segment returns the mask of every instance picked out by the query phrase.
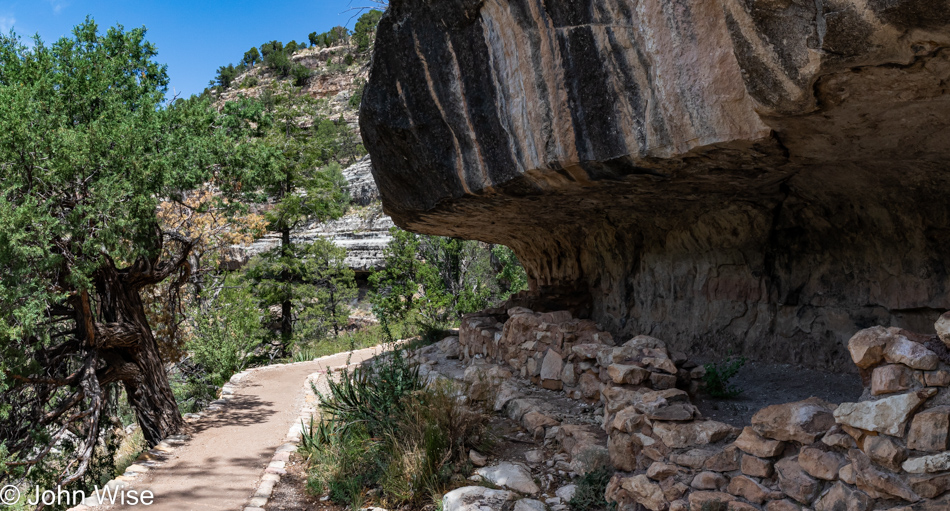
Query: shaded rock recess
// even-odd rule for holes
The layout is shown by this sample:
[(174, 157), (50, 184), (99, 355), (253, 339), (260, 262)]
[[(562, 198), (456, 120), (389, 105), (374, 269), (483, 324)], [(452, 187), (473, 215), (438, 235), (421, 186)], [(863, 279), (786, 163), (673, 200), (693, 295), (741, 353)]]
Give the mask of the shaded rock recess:
[(648, 334), (666, 340), (674, 350), (736, 351), (760, 359), (848, 371), (846, 343), (856, 331), (879, 324), (923, 332), (950, 304), (950, 172), (946, 172), (950, 140), (950, 2), (915, 0), (767, 0), (578, 0), (564, 3), (544, 0), (393, 0), (379, 27), (373, 62), (360, 113), (361, 133), (372, 157), (385, 211), (401, 227), (424, 233), (472, 238), (513, 247), (528, 271), (534, 294), (557, 290), (583, 304), (574, 310), (618, 336)]

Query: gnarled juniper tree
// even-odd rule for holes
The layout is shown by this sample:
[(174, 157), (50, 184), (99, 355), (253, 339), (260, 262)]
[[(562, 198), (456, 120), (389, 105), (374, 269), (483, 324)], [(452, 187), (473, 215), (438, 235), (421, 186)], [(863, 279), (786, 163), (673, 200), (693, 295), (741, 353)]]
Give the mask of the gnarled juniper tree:
[(0, 36), (0, 443), (8, 471), (0, 480), (41, 470), (55, 470), (53, 480), (65, 485), (80, 479), (90, 463), (99, 440), (109, 395), (123, 387), (147, 442), (153, 445), (184, 426), (139, 294), (143, 287), (171, 279), (182, 282), (187, 278), (193, 240), (175, 232), (162, 232), (156, 214), (157, 202), (210, 182), (226, 188), (234, 163), (248, 159), (234, 151), (253, 150), (254, 144), (236, 146), (214, 110), (197, 99), (166, 104), (167, 69), (154, 61), (156, 49), (144, 39), (145, 29), (125, 30), (120, 26), (101, 33), (89, 18), (68, 36), (47, 47), (37, 38), (30, 48), (14, 36)]

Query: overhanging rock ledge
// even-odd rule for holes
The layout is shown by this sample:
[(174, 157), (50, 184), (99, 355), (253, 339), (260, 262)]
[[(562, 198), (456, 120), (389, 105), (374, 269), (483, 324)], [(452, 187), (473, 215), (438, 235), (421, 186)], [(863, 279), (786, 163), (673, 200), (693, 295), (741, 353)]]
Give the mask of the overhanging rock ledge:
[(534, 293), (569, 290), (586, 300), (589, 317), (619, 335), (647, 334), (666, 339), (676, 350), (739, 351), (759, 359), (841, 369), (848, 338), (860, 328), (881, 324), (925, 331), (950, 304), (950, 130), (950, 2), (918, 0), (751, 1), (747, 0), (453, 0), (393, 0), (379, 27), (370, 78), (359, 118), (386, 212), (402, 227), (419, 232), (479, 239), (512, 247), (528, 270)]

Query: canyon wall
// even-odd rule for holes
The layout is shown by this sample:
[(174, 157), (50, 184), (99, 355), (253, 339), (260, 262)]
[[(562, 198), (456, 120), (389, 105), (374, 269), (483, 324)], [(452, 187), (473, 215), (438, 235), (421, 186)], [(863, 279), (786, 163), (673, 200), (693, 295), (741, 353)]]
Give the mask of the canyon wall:
[(679, 351), (714, 354), (735, 351), (763, 360), (847, 370), (846, 342), (858, 329), (881, 324), (925, 332), (950, 304), (950, 174), (947, 163), (950, 152), (950, 2), (917, 0), (578, 0), (570, 2), (543, 0), (393, 0), (379, 27), (373, 61), (360, 112), (361, 128), (386, 213), (400, 226), (417, 232), (477, 239), (513, 247), (530, 275), (533, 294), (583, 297), (585, 314), (619, 337), (646, 334), (662, 338)]

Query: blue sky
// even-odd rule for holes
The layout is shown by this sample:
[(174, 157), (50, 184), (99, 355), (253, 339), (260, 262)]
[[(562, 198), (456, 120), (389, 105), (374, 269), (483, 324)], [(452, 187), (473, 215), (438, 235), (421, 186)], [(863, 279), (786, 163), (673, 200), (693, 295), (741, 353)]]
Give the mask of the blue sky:
[(72, 27), (82, 22), (86, 15), (91, 15), (102, 30), (119, 23), (128, 29), (144, 26), (148, 29), (147, 39), (156, 45), (159, 53), (157, 60), (168, 65), (170, 79), (169, 96), (175, 91), (184, 97), (201, 92), (214, 77), (218, 66), (238, 62), (249, 48), (275, 39), (284, 42), (291, 40), (305, 41), (310, 32), (323, 32), (337, 25), (344, 25), (352, 29), (359, 14), (350, 8), (375, 5), (369, 0), (255, 0), (170, 0), (160, 1), (114, 0), (0, 0), (0, 29), (6, 34), (12, 27), (20, 36), (31, 36), (37, 32), (45, 42), (51, 42), (71, 32)]

